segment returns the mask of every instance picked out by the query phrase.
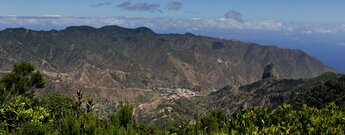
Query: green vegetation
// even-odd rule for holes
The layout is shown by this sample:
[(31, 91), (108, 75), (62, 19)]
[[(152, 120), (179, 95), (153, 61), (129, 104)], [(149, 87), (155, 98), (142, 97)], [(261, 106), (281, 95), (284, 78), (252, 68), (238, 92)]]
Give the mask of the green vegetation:
[(0, 103), (3, 105), (0, 107), (4, 107), (2, 106), (9, 101), (14, 97), (18, 95), (22, 95), (24, 94), (28, 96), (33, 96), (34, 90), (36, 88), (43, 88), (45, 84), (42, 73), (39, 71), (35, 70), (34, 66), (31, 64), (27, 62), (22, 62), (18, 64), (14, 64), (13, 71), (7, 74), (3, 77), (0, 80), (0, 93), (1, 91), (0, 99)]
[[(345, 75), (334, 75), (334, 73), (327, 73), (315, 79), (310, 79), (303, 88), (296, 90), (299, 93), (293, 99), (290, 103), (296, 105), (294, 106), (300, 107), (304, 104), (312, 105), (313, 106), (319, 108), (326, 107), (327, 103), (334, 102), (343, 108), (345, 107)], [(311, 87), (307, 85), (309, 83), (314, 83), (314, 85), (312, 84), (310, 85), (314, 87)], [(321, 80), (328, 77), (330, 79)]]
[[(339, 107), (333, 102), (319, 108), (311, 107), (306, 105), (296, 108), (289, 104), (284, 104), (273, 110), (267, 107), (259, 109), (240, 109), (230, 117), (226, 116), (224, 111), (220, 109), (214, 110), (199, 118), (194, 122), (184, 121), (163, 129), (159, 129), (153, 126), (145, 125), (135, 122), (133, 116), (133, 106), (128, 103), (121, 103), (114, 112), (104, 119), (97, 117), (91, 112), (94, 104), (92, 100), (85, 100), (81, 91), (77, 91), (74, 99), (58, 93), (49, 94), (41, 98), (35, 97), (33, 94), (34, 88), (44, 88), (44, 80), (42, 74), (38, 71), (34, 69), (32, 65), (26, 62), (22, 62), (14, 66), (14, 70), (0, 79), (1, 100), (0, 117), (0, 134), (61, 134), (92, 134), (113, 134), (118, 135), (131, 134), (140, 135), (163, 134), (186, 135), (213, 134), (211, 135), (226, 134), (343, 134), (345, 131), (345, 111)], [(325, 83), (327, 87), (331, 87), (335, 90), (339, 87), (344, 86), (344, 80)]]

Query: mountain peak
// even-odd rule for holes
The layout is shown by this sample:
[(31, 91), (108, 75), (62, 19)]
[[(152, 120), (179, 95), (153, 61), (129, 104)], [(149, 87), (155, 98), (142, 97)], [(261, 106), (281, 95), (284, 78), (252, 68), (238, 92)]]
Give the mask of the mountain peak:
[(71, 26), (66, 28), (65, 30), (68, 31), (90, 31), (95, 30), (95, 28), (90, 26), (84, 26), (86, 25), (82, 26)]
[(20, 32), (26, 31), (30, 30), (22, 27), (18, 27), (20, 28), (7, 28), (2, 31), (7, 32), (13, 32), (17, 31)]
[(144, 27), (141, 27), (134, 29), (136, 32), (136, 33), (149, 34), (155, 34), (155, 32), (153, 32), (150, 28)]
[(151, 34), (155, 34), (150, 28), (144, 27), (140, 27), (132, 29), (121, 27), (117, 25), (107, 25), (109, 26), (104, 26), (98, 29), (98, 30), (113, 31), (131, 31), (135, 33)]
[(117, 25), (106, 25), (108, 26), (104, 26), (98, 29), (101, 30), (112, 31), (123, 30), (127, 28), (124, 28)]

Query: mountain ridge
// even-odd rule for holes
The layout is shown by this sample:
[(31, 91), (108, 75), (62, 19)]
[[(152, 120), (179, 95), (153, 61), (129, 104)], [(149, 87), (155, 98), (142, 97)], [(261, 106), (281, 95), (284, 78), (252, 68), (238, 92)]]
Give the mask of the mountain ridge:
[[(132, 29), (128, 29), (117, 26), (106, 26), (98, 28), (94, 28), (89, 26), (72, 26), (60, 31), (53, 30), (49, 31), (34, 31), (22, 28), (8, 29), (1, 31), (2, 43), (2, 48), (7, 48), (21, 55), (28, 55), (21, 58), (15, 58), (18, 60), (31, 60), (25, 57), (37, 57), (35, 64), (42, 68), (43, 63), (49, 63), (49, 68), (60, 68), (57, 72), (72, 70), (63, 68), (70, 66), (79, 66), (70, 62), (80, 62), (78, 65), (88, 63), (95, 66), (107, 69), (117, 67), (121, 71), (127, 70), (130, 63), (134, 64), (138, 64), (141, 70), (147, 69), (154, 74), (163, 73), (171, 74), (175, 70), (182, 70), (180, 78), (189, 79), (190, 84), (183, 85), (183, 87), (190, 86), (196, 82), (206, 83), (192, 78), (203, 78), (203, 76), (212, 76), (211, 71), (218, 70), (215, 80), (221, 76), (228, 79), (220, 84), (208, 83), (220, 87), (233, 84), (235, 80), (242, 84), (246, 84), (260, 80), (261, 72), (264, 66), (270, 63), (274, 63), (284, 78), (297, 78), (314, 77), (319, 75), (326, 71), (335, 71), (314, 58), (299, 50), (281, 49), (274, 46), (263, 46), (253, 43), (248, 43), (237, 41), (212, 38), (190, 34), (157, 34), (148, 28), (142, 27)], [(237, 64), (248, 65), (256, 65), (251, 69), (244, 67), (238, 68)], [(174, 68), (166, 72), (164, 65), (174, 66)], [(239, 72), (237, 73), (220, 73), (227, 70), (235, 70)], [(248, 77), (248, 73), (244, 72), (252, 72), (256, 77), (252, 78)], [(288, 58), (293, 58), (294, 65), (288, 62)], [(174, 86), (178, 86), (184, 81), (178, 81)], [(204, 72), (202, 77), (195, 72)], [(164, 67), (155, 68), (156, 63)], [(239, 73), (246, 75), (234, 76)], [(304, 71), (300, 70), (303, 68), (309, 68)], [(59, 57), (59, 53), (66, 57)], [(203, 68), (209, 65), (212, 67)], [(192, 71), (187, 71), (189, 67)], [(229, 79), (230, 75), (234, 79)], [(205, 60), (208, 62), (199, 62)], [(7, 62), (1, 62), (2, 65)], [(40, 62), (36, 61), (41, 58)], [(202, 69), (197, 68), (202, 67)]]
[(145, 27), (128, 29), (117, 26), (106, 26), (99, 28), (95, 28), (87, 26), (73, 26), (62, 30), (40, 31), (34, 31), (22, 28), (12, 29), (6, 29), (0, 32), (0, 71), (9, 71), (14, 63), (24, 60), (29, 61), (45, 74), (47, 81), (45, 91), (49, 92), (58, 91), (72, 96), (77, 90), (83, 91), (87, 97), (95, 99), (100, 110), (108, 110), (123, 100), (129, 101), (137, 105), (136, 112), (145, 111), (145, 105), (158, 110), (165, 101), (174, 102), (180, 97), (189, 99), (197, 96), (204, 95), (210, 91), (220, 89), (227, 85), (232, 86), (241, 86), (256, 82), (262, 79), (263, 70), (266, 65), (273, 63), (280, 79), (294, 79), (315, 77), (329, 71), (337, 72), (300, 50), (283, 49), (273, 46), (262, 46), (258, 44), (193, 35), (189, 33), (183, 34), (158, 34)]

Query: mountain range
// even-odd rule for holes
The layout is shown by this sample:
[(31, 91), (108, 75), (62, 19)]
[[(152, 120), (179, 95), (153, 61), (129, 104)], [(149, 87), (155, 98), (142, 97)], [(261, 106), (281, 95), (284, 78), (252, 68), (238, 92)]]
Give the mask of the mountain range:
[[(303, 78), (313, 78), (328, 72), (325, 76), (332, 76), (322, 82), (339, 77), (335, 70), (325, 65), (315, 58), (300, 50), (286, 49), (273, 46), (263, 46), (255, 43), (243, 42), (235, 40), (227, 40), (196, 35), (190, 33), (182, 34), (158, 34), (145, 27), (130, 29), (114, 26), (106, 26), (99, 28), (95, 28), (87, 26), (72, 26), (63, 30), (37, 31), (21, 28), (7, 29), (0, 31), (0, 73), (6, 73), (11, 70), (13, 63), (25, 60), (33, 64), (45, 74), (47, 82), (44, 92), (62, 92), (68, 95), (72, 95), (78, 90), (83, 91), (88, 98), (93, 98), (97, 102), (95, 112), (101, 115), (113, 110), (118, 102), (126, 100), (136, 105), (135, 112), (143, 122), (154, 124), (168, 123), (180, 119), (192, 119), (192, 114), (198, 114), (195, 110), (201, 111), (217, 107), (228, 109), (229, 113), (240, 105), (249, 106), (279, 105), (284, 102), (293, 102), (299, 99), (298, 93), (301, 88), (315, 88), (319, 83), (320, 77), (308, 80)], [(263, 78), (264, 69), (266, 65), (271, 65), (272, 74), (269, 70), (267, 75), (274, 74), (274, 78)]]

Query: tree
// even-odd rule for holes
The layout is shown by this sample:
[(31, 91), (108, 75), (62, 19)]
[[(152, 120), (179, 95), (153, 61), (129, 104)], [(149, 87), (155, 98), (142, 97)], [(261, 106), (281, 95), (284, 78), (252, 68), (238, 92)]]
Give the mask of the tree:
[(108, 116), (112, 123), (116, 125), (118, 127), (122, 127), (127, 128), (127, 127), (132, 125), (133, 115), (133, 106), (128, 103), (120, 103), (120, 104), (117, 111), (113, 113)]
[(209, 134), (215, 132), (217, 132), (223, 129), (224, 130), (226, 128), (227, 118), (223, 110), (217, 109), (210, 112), (210, 113), (202, 118), (201, 119), (201, 127)]
[(92, 112), (94, 106), (93, 99), (91, 99), (87, 101), (86, 105), (86, 109), (87, 113)]
[(73, 98), (65, 96), (65, 95), (57, 93), (50, 93), (52, 94), (48, 94), (42, 99), (40, 104), (45, 107), (51, 110), (52, 117), (55, 119), (58, 119), (63, 117), (67, 114), (69, 110), (73, 109), (73, 107), (75, 102), (73, 99)]
[(83, 93), (79, 90), (78, 90), (75, 95), (76, 101), (75, 105), (75, 109), (80, 111), (81, 110), (82, 110), (83, 97)]
[(15, 64), (14, 63), (13, 70), (0, 79), (0, 91), (1, 96), (0, 103), (2, 103), (2, 107), (3, 107), (5, 103), (9, 101), (11, 98), (11, 96), (22, 95), (24, 94), (29, 96), (33, 96), (34, 90), (37, 88), (43, 88), (45, 84), (45, 81), (41, 72), (35, 69), (33, 65), (25, 61)]
[(0, 109), (0, 117), (1, 125), (11, 131), (11, 130), (16, 129), (20, 127), (25, 123), (31, 123), (29, 124), (34, 125), (38, 126), (44, 124), (42, 123), (52, 122), (52, 119), (50, 119), (50, 112), (47, 108), (40, 106), (35, 106), (34, 101), (30, 98), (23, 96), (19, 96), (15, 98), (12, 101), (7, 103), (4, 107)]

